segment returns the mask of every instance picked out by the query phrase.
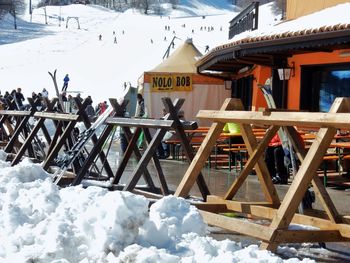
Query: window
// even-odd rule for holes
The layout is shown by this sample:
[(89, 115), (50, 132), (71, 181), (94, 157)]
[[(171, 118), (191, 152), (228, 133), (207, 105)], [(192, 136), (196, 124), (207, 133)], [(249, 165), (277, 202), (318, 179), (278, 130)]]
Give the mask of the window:
[(350, 97), (350, 64), (334, 64), (336, 65), (318, 66), (308, 66), (302, 67), (301, 83), (300, 106), (301, 110), (315, 111), (328, 112), (333, 102), (336, 97)]
[(253, 78), (252, 74), (251, 76), (241, 78), (232, 82), (232, 93), (231, 97), (236, 98), (240, 98), (243, 104), (245, 110), (251, 110), (252, 102)]

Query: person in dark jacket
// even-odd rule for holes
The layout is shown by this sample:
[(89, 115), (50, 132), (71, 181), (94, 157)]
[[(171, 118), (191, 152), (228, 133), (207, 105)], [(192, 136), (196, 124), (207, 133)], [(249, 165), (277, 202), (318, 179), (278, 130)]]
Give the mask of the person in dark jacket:
[(284, 164), (284, 152), (282, 147), (282, 143), (277, 133), (271, 140), (268, 147), (265, 152), (265, 161), (271, 177), (274, 184), (287, 184), (289, 175), (287, 169)]
[(69, 76), (70, 75), (66, 74), (63, 80), (64, 82), (62, 89), (62, 91), (67, 91), (68, 85), (69, 80), (70, 82)]
[(17, 90), (12, 92), (14, 94), (13, 96), (17, 105), (20, 110), (23, 110), (24, 108), (23, 102), (25, 99), (22, 93), (21, 92), (21, 88), (17, 88)]
[(93, 122), (95, 121), (96, 117), (96, 115), (94, 107), (92, 105), (92, 99), (88, 97), (87, 100), (89, 101), (87, 106), (85, 110), (86, 113), (89, 118), (90, 121)]

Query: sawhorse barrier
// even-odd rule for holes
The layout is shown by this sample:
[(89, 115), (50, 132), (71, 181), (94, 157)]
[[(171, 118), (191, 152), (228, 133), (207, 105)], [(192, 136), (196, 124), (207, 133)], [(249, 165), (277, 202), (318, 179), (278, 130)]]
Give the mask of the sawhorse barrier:
[[(321, 181), (317, 175), (317, 170), (321, 165), (323, 157), (336, 133), (337, 129), (350, 128), (350, 98), (337, 98), (328, 113), (310, 112), (261, 112), (243, 111), (243, 106), (239, 99), (230, 99), (226, 100), (220, 111), (213, 111), (201, 110), (196, 117), (212, 120), (213, 124), (176, 191), (174, 196), (186, 197), (191, 189), (198, 175), (223, 128), (225, 123), (230, 122), (239, 123), (241, 127), (241, 132), (250, 157), (240, 174), (234, 181), (224, 196), (208, 196), (206, 203), (197, 204), (205, 221), (209, 224), (217, 226), (262, 240), (261, 248), (275, 251), (279, 243), (326, 242), (337, 242), (350, 241), (350, 220), (349, 216), (340, 215)], [(274, 186), (263, 158), (263, 154), (271, 139), (277, 132), (280, 127), (284, 127), (299, 158), (301, 165), (282, 201), (280, 199)], [(254, 167), (266, 200), (265, 202), (256, 201), (244, 202), (234, 200), (235, 195), (243, 184)], [(298, 207), (311, 183), (317, 197), (324, 208), (323, 217), (296, 213)], [(294, 126), (311, 127), (320, 127), (315, 139), (307, 153), (299, 142)], [(264, 225), (250, 221), (231, 218), (221, 214), (225, 212), (236, 212), (245, 214), (251, 218), (263, 218), (270, 221), (270, 225)], [(270, 125), (269, 129), (259, 143), (253, 133), (251, 125)], [(294, 230), (288, 229), (291, 223), (313, 226), (312, 230)]]
[[(172, 102), (170, 98), (163, 98), (162, 101), (169, 114), (161, 120), (149, 119), (141, 119), (121, 118), (126, 105), (119, 105), (116, 100), (110, 99), (110, 102), (116, 113), (115, 117), (111, 117), (106, 120), (106, 127), (95, 146), (92, 150), (81, 170), (73, 182), (73, 185), (80, 184), (86, 175), (89, 168), (92, 165), (95, 158), (100, 151), (103, 144), (106, 140), (115, 126), (121, 126), (128, 141), (128, 147), (115, 174), (114, 173), (112, 183), (115, 188), (142, 194), (147, 196), (154, 197), (159, 194), (163, 195), (167, 195), (171, 193), (168, 187), (158, 158), (156, 154), (156, 150), (163, 138), (166, 132), (172, 128), (180, 138), (181, 143), (188, 160), (191, 161), (194, 156), (193, 152), (186, 135), (184, 129), (195, 129), (197, 124), (192, 122), (188, 126), (184, 126), (178, 118), (178, 112), (184, 103), (184, 99), (178, 99)], [(138, 162), (135, 168), (124, 186), (120, 187), (120, 180), (125, 170), (126, 166), (132, 155), (133, 152)], [(202, 175), (199, 174), (197, 180), (199, 188), (204, 199), (210, 193)], [(147, 168), (148, 163), (152, 160), (156, 170), (160, 188), (156, 187)], [(147, 147), (142, 155), (137, 146), (137, 140), (143, 130), (147, 143)], [(142, 175), (147, 185), (147, 186), (140, 189), (137, 185)], [(156, 129), (155, 135), (151, 136), (150, 129)], [(131, 131), (132, 127), (136, 128), (133, 134)]]

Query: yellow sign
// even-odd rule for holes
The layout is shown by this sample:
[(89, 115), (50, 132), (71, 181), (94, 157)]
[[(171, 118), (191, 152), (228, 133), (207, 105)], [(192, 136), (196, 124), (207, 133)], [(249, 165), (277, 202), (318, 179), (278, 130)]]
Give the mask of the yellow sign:
[(151, 78), (151, 84), (152, 92), (161, 92), (182, 91), (192, 91), (192, 76), (187, 74), (171, 74), (167, 75), (153, 75)]

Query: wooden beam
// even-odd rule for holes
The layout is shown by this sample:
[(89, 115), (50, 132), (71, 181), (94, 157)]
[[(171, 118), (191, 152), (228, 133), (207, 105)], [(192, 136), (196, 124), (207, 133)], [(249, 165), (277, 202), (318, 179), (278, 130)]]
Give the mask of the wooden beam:
[(197, 209), (213, 213), (224, 213), (230, 211), (225, 204), (221, 204), (213, 203), (214, 204), (208, 203), (192, 203), (192, 205), (196, 206)]
[(201, 210), (198, 210), (207, 224), (217, 226), (228, 230), (246, 235), (267, 241), (272, 234), (272, 230), (267, 226), (261, 225), (240, 219), (228, 217), (226, 216), (213, 213)]
[(144, 127), (153, 128), (166, 128), (171, 129), (174, 125), (174, 121), (170, 120), (151, 119), (139, 118), (141, 119), (133, 118), (122, 118), (110, 117), (106, 119), (105, 123), (107, 124), (118, 125), (126, 127), (135, 127), (146, 128)]
[[(183, 177), (175, 192), (175, 196), (186, 197), (189, 193), (191, 189), (196, 181), (200, 172), (209, 156), (211, 151), (223, 129), (225, 123), (213, 123), (210, 128), (207, 134), (198, 150), (189, 167)], [(226, 99), (222, 106), (220, 110), (224, 111), (236, 108), (236, 106), (240, 101), (237, 99)]]
[[(207, 197), (207, 203), (213, 206), (217, 205), (219, 207), (225, 206), (228, 211), (232, 211), (247, 214), (255, 217), (269, 219), (269, 220), (273, 219), (277, 212), (277, 209), (270, 204), (265, 202), (243, 202), (239, 201), (225, 200), (221, 197), (211, 195)], [(323, 230), (338, 230), (342, 237), (346, 238), (350, 238), (350, 224), (338, 224), (326, 219), (297, 213), (293, 215), (292, 223), (297, 224), (319, 228)], [(346, 221), (345, 216), (343, 216), (343, 221)], [(202, 210), (206, 210), (204, 205)], [(215, 212), (214, 208), (212, 211)]]
[(342, 242), (349, 241), (349, 239), (342, 237), (339, 231), (337, 230), (288, 230), (284, 229), (282, 230), (276, 230), (276, 238), (275, 236), (274, 242), (281, 243), (293, 243), (314, 242)]
[(31, 112), (30, 111), (14, 110), (0, 110), (0, 115), (17, 116), (22, 116), (20, 117), (26, 116), (30, 116), (31, 114)]
[(270, 112), (266, 116), (266, 112), (252, 111), (222, 111), (200, 110), (196, 117), (223, 123), (230, 122), (249, 124), (253, 123), (257, 125), (267, 125), (290, 126), (319, 127), (346, 128), (350, 129), (350, 113), (331, 113), (309, 112)]
[(44, 112), (36, 112), (34, 115), (34, 117), (49, 119), (63, 121), (77, 121), (79, 117), (79, 115), (67, 114), (62, 113)]

